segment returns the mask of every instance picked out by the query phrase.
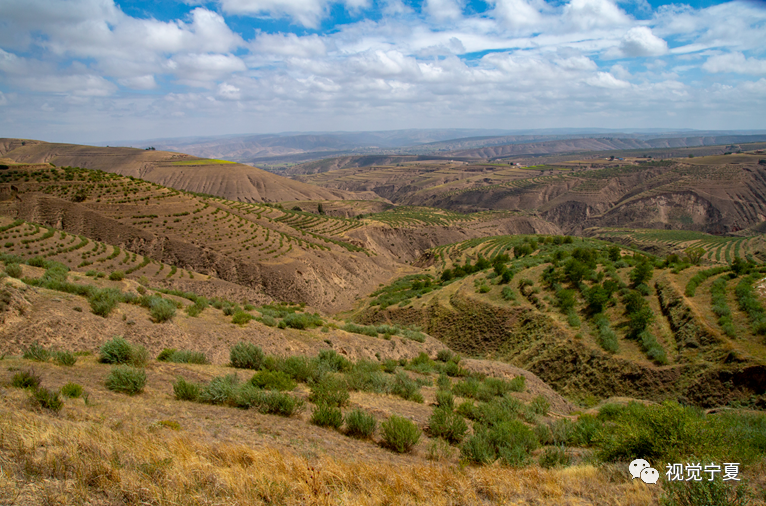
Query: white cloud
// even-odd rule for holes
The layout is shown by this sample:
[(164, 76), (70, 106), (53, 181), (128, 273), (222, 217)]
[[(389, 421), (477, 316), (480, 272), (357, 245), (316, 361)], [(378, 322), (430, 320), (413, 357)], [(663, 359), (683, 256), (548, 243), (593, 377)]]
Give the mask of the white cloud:
[(545, 2), (537, 2), (533, 3), (526, 0), (495, 0), (492, 4), (494, 5), (493, 16), (501, 21), (505, 26), (515, 30), (532, 29), (539, 28), (544, 19), (541, 11), (545, 6)]
[(157, 85), (153, 75), (146, 75), (119, 79), (118, 82), (121, 85), (132, 89), (143, 90), (155, 89)]
[(603, 72), (596, 72), (598, 73), (594, 76), (587, 78), (585, 82), (592, 86), (602, 88), (617, 89), (628, 88), (631, 86), (629, 82), (624, 81), (617, 78), (611, 74)]
[(571, 0), (564, 8), (563, 14), (562, 18), (571, 29), (585, 31), (597, 28), (611, 28), (629, 25), (631, 21), (629, 17), (612, 0)]
[(186, 82), (192, 82), (203, 87), (207, 83), (224, 78), (235, 72), (240, 72), (246, 70), (246, 66), (242, 60), (236, 56), (232, 55), (216, 54), (185, 54), (176, 57), (168, 61), (166, 65), (174, 74)]
[(709, 57), (702, 66), (702, 69), (711, 73), (720, 73), (727, 72), (743, 74), (754, 74), (752, 75), (766, 74), (766, 60), (754, 58), (747, 58), (740, 52), (729, 53), (717, 55)]
[(271, 34), (259, 32), (250, 47), (256, 52), (271, 55), (290, 57), (310, 58), (324, 56), (327, 52), (327, 45), (325, 40), (316, 34), (312, 34), (307, 36), (299, 36), (293, 33), (281, 33)]
[(429, 16), (437, 21), (453, 20), (457, 20), (462, 17), (463, 5), (459, 0), (425, 0), (423, 7), (423, 10), (429, 14)]
[(660, 56), (667, 53), (668, 49), (666, 41), (654, 35), (649, 27), (641, 26), (631, 28), (622, 39), (619, 48), (623, 56), (632, 57)]
[(0, 106), (5, 106), (8, 102), (8, 101), (5, 95), (1, 92), (0, 93)]
[(297, 23), (307, 27), (317, 27), (320, 21), (328, 15), (331, 3), (344, 3), (347, 9), (354, 11), (370, 6), (370, 0), (218, 0), (224, 12), (243, 15), (282, 17), (289, 17)]
[(224, 82), (218, 86), (218, 96), (225, 99), (230, 100), (239, 100), (241, 95), (240, 92), (241, 90), (237, 87)]

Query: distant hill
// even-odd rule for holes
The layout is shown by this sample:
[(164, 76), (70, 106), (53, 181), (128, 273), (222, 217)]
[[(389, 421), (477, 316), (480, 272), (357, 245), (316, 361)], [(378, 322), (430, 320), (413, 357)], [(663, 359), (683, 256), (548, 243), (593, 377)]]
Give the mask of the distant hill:
[(0, 156), (20, 163), (52, 163), (57, 166), (76, 166), (136, 177), (161, 185), (192, 192), (209, 194), (245, 202), (271, 202), (301, 200), (371, 199), (378, 197), (371, 193), (354, 193), (346, 191), (321, 188), (286, 178), (246, 165), (219, 160), (199, 159), (189, 155), (162, 151), (118, 147), (103, 147), (50, 143), (33, 140), (11, 139), (0, 139)]

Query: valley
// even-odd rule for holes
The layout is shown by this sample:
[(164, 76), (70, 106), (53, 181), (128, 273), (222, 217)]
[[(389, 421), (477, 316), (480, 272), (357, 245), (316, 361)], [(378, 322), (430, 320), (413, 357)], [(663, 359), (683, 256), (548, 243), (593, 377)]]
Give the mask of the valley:
[[(290, 166), (291, 179), (242, 164), (163, 151), (53, 144), (19, 139), (0, 140), (0, 260), (3, 265), (0, 313), (4, 426), (29, 426), (26, 432), (10, 430), (0, 443), (0, 455), (10, 471), (0, 475), (0, 494), (20, 504), (37, 504), (45, 497), (76, 503), (207, 504), (214, 495), (226, 504), (485, 504), (531, 502), (542, 504), (656, 504), (669, 489), (638, 487), (622, 478), (624, 463), (638, 450), (659, 465), (701, 454), (712, 461), (739, 460), (751, 504), (765, 504), (766, 410), (766, 240), (763, 235), (766, 164), (759, 145), (743, 145), (743, 153), (657, 159), (639, 151), (633, 156), (548, 155), (528, 164), (510, 160), (421, 158), (417, 155), (338, 159)], [(647, 440), (646, 433), (668, 434), (683, 426), (681, 434)], [(718, 493), (730, 498), (739, 490), (724, 484)], [(102, 457), (120, 452), (120, 463)]]

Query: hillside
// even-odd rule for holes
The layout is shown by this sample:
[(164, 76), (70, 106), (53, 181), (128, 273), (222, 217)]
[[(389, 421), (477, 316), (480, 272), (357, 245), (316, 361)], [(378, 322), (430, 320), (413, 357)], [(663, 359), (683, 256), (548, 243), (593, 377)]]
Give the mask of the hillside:
[(392, 165), (342, 169), (296, 177), (303, 181), (329, 188), (353, 191), (372, 191), (397, 204), (436, 207), (461, 212), (504, 210), (534, 213), (570, 233), (578, 233), (589, 227), (655, 228), (698, 231), (718, 234), (731, 233), (758, 225), (766, 218), (764, 201), (766, 166), (759, 163), (764, 155), (738, 154), (663, 160), (628, 158), (624, 160), (586, 159), (520, 167), (499, 163), (451, 161), (428, 161), (399, 163)]
[(96, 169), (125, 176), (137, 177), (154, 183), (196, 193), (204, 193), (245, 202), (270, 202), (313, 199), (330, 200), (349, 198), (375, 198), (374, 195), (364, 194), (356, 195), (348, 192), (328, 190), (290, 180), (250, 166), (218, 160), (200, 159), (188, 155), (171, 152), (126, 148), (99, 147), (49, 143), (38, 141), (14, 139), (0, 139), (0, 156), (10, 159), (18, 163), (51, 163), (57, 166), (70, 166)]

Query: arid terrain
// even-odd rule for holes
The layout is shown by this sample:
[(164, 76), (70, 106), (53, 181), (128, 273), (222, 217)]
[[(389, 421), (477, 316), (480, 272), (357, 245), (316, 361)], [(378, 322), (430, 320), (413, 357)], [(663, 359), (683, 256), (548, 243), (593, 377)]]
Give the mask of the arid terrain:
[[(0, 388), (0, 504), (552, 504), (639, 505), (766, 504), (766, 204), (766, 163), (762, 145), (710, 146), (690, 157), (651, 158), (636, 141), (631, 156), (584, 153), (562, 155), (563, 148), (534, 162), (494, 159), (511, 153), (476, 151), (467, 140), (453, 160), (386, 155), (341, 158), (291, 166), (292, 179), (246, 165), (164, 151), (55, 144), (6, 138), (0, 141)], [(668, 463), (739, 463), (739, 481), (671, 482), (664, 476)], [(656, 486), (631, 479), (626, 467), (634, 458), (646, 458), (662, 475)]]

